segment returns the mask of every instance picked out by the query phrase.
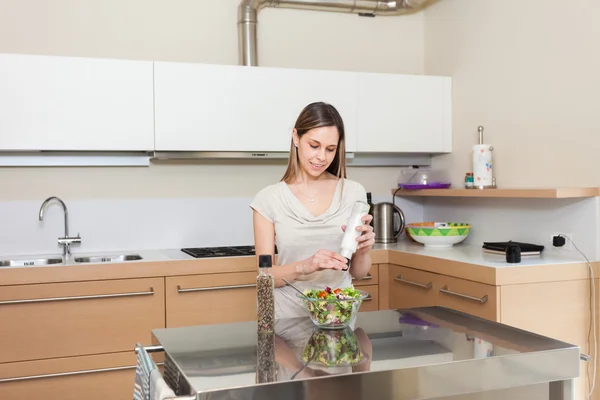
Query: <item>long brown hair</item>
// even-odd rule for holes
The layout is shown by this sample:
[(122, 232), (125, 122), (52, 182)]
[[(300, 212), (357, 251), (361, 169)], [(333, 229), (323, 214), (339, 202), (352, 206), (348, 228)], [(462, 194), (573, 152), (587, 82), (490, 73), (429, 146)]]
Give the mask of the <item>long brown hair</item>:
[[(308, 105), (302, 110), (297, 119), (294, 127), (299, 138), (312, 129), (323, 127), (335, 126), (338, 130), (339, 138), (335, 156), (327, 171), (338, 178), (346, 178), (345, 138), (345, 134), (343, 121), (337, 109), (332, 105), (322, 102), (315, 102)], [(297, 150), (292, 137), (289, 160), (286, 172), (281, 180), (287, 183), (291, 183), (296, 177), (300, 169)]]

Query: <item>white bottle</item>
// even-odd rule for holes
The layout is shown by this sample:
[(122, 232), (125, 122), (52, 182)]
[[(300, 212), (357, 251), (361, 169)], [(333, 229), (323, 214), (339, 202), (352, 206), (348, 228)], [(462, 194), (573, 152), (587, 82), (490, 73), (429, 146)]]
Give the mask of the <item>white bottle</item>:
[(348, 268), (344, 269), (347, 270), (350, 266), (350, 261), (352, 256), (356, 251), (358, 243), (356, 239), (363, 233), (355, 229), (365, 223), (361, 219), (368, 214), (370, 207), (368, 203), (361, 201), (356, 201), (352, 209), (352, 212), (348, 220), (343, 238), (341, 244), (340, 254), (346, 258), (348, 263)]

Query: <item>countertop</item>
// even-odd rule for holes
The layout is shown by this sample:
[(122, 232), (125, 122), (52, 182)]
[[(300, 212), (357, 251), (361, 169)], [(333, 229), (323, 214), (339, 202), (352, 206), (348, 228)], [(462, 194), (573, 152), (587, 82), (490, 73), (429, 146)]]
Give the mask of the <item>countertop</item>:
[[(511, 268), (533, 266), (579, 263), (584, 261), (583, 257), (574, 252), (563, 252), (551, 249), (545, 249), (540, 256), (523, 256), (520, 263), (512, 264), (506, 262), (504, 255), (498, 255), (483, 252), (480, 245), (457, 244), (450, 248), (427, 248), (422, 245), (405, 241), (389, 244), (375, 244), (373, 248), (375, 256), (379, 255), (382, 251), (388, 251), (408, 254), (495, 268)], [(137, 263), (194, 260), (204, 260), (195, 258), (177, 249), (149, 249), (141, 250), (125, 250), (94, 252), (89, 252), (74, 250), (72, 257), (94, 256), (128, 254), (139, 254), (143, 260), (127, 261), (125, 263)], [(16, 255), (0, 256), (0, 260), (11, 259), (17, 260), (60, 257), (60, 254)], [(49, 265), (49, 267), (65, 265), (86, 265), (70, 261), (64, 263)], [(220, 257), (224, 259), (232, 259), (251, 258), (253, 257)], [(19, 267), (2, 267), (6, 268), (21, 268)]]
[[(447, 249), (427, 248), (420, 244), (406, 241), (390, 244), (375, 244), (372, 253), (372, 264), (394, 264), (486, 283), (496, 285), (529, 281), (536, 279), (548, 280), (583, 279), (587, 277), (588, 267), (583, 258), (574, 252), (563, 252), (553, 249), (547, 249), (539, 256), (523, 256), (520, 264), (507, 264), (504, 256), (484, 253), (479, 245), (459, 244)], [(0, 267), (0, 285), (88, 280), (204, 274), (252, 272), (256, 270), (255, 257), (226, 257), (197, 259), (184, 253), (179, 249), (138, 249), (98, 252), (86, 252), (79, 249), (73, 249), (73, 257), (103, 255), (137, 254), (141, 256), (142, 260), (98, 264), (66, 262), (58, 264), (20, 267)], [(52, 257), (60, 257), (60, 253), (28, 255), (0, 256), (0, 260), (13, 259), (32, 259)]]
[[(275, 323), (275, 334), (257, 334), (256, 322), (160, 329), (153, 330), (153, 343), (158, 343), (166, 352), (165, 377), (177, 394), (197, 394), (197, 400), (216, 397), (249, 398), (299, 398), (293, 394), (327, 392), (326, 386), (338, 388), (326, 398), (430, 398), (572, 379), (578, 377), (580, 350), (577, 346), (440, 307), (430, 307), (421, 309), (377, 311), (362, 313), (344, 330), (316, 329), (309, 317), (281, 319)], [(393, 382), (403, 382), (401, 397)], [(358, 390), (363, 397), (350, 395)], [(180, 377), (175, 383), (171, 376)], [(514, 374), (516, 365), (520, 373)]]
[(516, 264), (507, 263), (504, 255), (498, 255), (483, 252), (481, 245), (461, 244), (457, 244), (450, 248), (428, 248), (420, 244), (404, 241), (391, 244), (376, 244), (373, 250), (385, 250), (446, 260), (495, 268), (508, 268), (534, 266), (578, 263), (584, 261), (584, 258), (574, 252), (560, 252), (556, 250), (546, 248), (540, 256), (523, 256), (521, 262)]

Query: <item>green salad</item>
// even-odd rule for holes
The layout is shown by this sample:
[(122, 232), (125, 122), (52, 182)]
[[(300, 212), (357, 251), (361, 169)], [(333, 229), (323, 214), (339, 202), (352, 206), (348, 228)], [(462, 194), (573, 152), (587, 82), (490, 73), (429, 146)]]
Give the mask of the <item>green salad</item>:
[(304, 301), (308, 311), (315, 322), (320, 325), (327, 325), (338, 326), (346, 324), (352, 316), (361, 302), (356, 300), (362, 300), (362, 294), (352, 286), (342, 289), (338, 288), (334, 289), (326, 286), (324, 290), (316, 289), (308, 289), (303, 292), (309, 299)]
[(316, 363), (328, 367), (344, 366), (356, 364), (362, 360), (363, 355), (356, 337), (354, 333), (348, 328), (341, 330), (316, 330), (309, 339), (302, 352), (302, 361), (306, 363)]

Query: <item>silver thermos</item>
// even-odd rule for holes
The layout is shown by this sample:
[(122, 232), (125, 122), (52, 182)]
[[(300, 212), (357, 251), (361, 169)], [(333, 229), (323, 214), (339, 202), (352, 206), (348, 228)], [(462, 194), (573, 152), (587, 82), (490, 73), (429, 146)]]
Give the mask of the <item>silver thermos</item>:
[(405, 228), (405, 218), (401, 209), (393, 203), (386, 202), (383, 202), (372, 205), (371, 214), (373, 215), (373, 219), (372, 223), (375, 234), (375, 243), (392, 243), (397, 242), (398, 238)]

